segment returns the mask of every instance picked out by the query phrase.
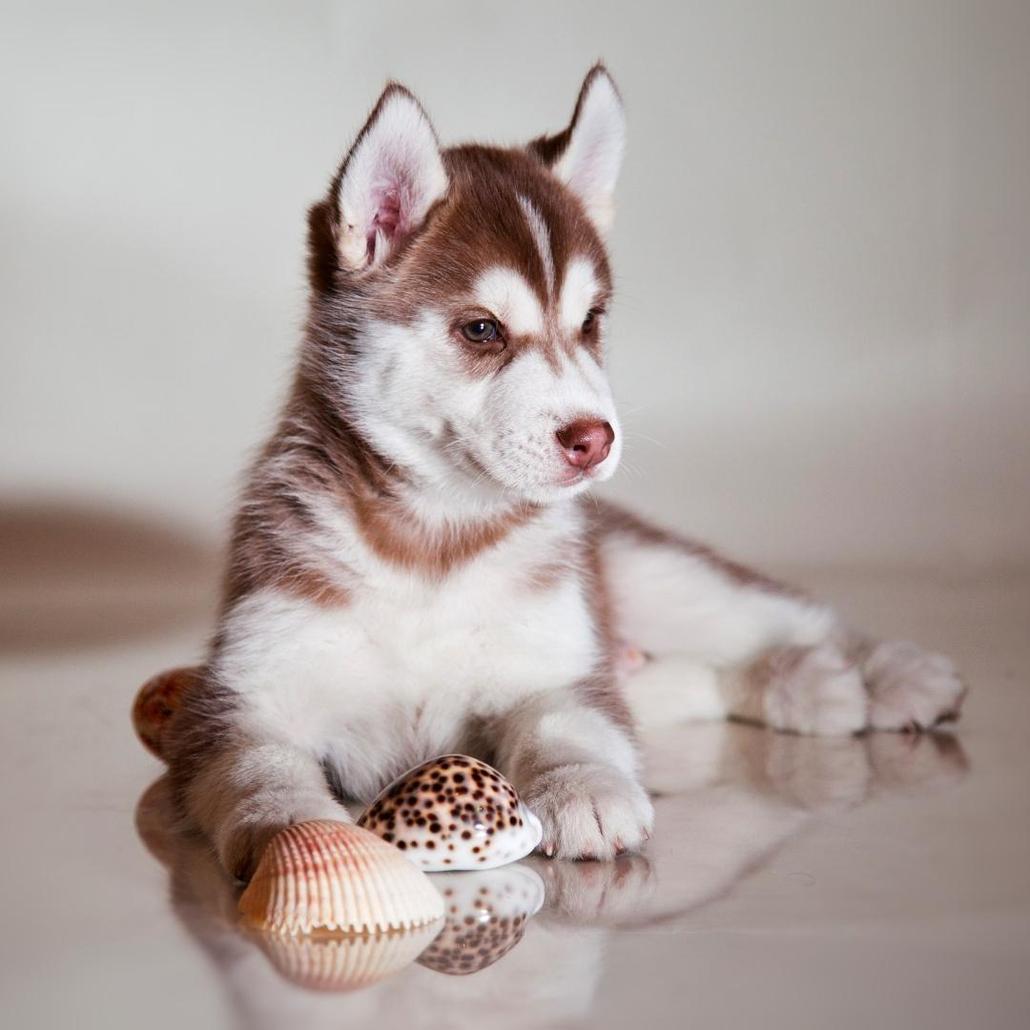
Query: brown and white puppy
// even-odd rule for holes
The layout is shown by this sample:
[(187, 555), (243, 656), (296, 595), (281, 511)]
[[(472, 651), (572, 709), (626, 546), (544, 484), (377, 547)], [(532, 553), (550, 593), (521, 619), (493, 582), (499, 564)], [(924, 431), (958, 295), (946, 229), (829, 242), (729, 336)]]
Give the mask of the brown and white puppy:
[[(957, 712), (962, 690), (948, 661), (905, 644), (874, 645), (849, 637), (830, 610), (615, 509), (582, 499), (585, 489), (615, 472), (623, 439), (603, 366), (611, 278), (604, 243), (624, 141), (623, 107), (608, 72), (598, 65), (587, 75), (567, 129), (511, 150), (473, 145), (442, 149), (418, 100), (397, 84), (386, 89), (309, 223), (310, 314), (292, 390), (275, 432), (253, 467), (235, 525), (223, 610), (203, 677), (170, 728), (170, 768), (184, 810), (210, 836), (226, 869), (246, 878), (269, 835), (297, 820), (349, 817), (339, 799), (370, 800), (395, 774), (444, 751), (473, 753), (501, 767), (543, 822), (545, 854), (604, 859), (641, 846), (652, 828), (652, 806), (639, 781), (630, 710), (643, 722), (734, 715), (803, 733), (847, 734), (866, 728), (925, 727)], [(623, 684), (617, 679), (616, 640), (627, 640), (655, 659)]]

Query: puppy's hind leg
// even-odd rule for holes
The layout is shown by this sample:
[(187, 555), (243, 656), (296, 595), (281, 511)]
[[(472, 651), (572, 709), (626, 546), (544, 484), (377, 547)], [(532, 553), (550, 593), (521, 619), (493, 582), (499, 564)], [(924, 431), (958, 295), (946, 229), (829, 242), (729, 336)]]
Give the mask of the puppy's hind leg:
[(599, 506), (597, 522), (604, 572), (611, 595), (615, 633), (658, 660), (627, 677), (626, 697), (643, 726), (692, 718), (735, 717), (798, 733), (845, 734), (865, 729), (923, 730), (958, 717), (966, 691), (951, 661), (906, 641), (869, 641), (843, 625), (831, 608), (691, 542), (653, 528), (621, 510)]
[(605, 580), (611, 597), (615, 633), (655, 659), (627, 677), (626, 696), (635, 715), (644, 726), (701, 718), (736, 717), (802, 733), (846, 734), (866, 727), (869, 701), (859, 667), (849, 654), (840, 622), (829, 607), (682, 538), (654, 529), (626, 512), (602, 504), (596, 513)]

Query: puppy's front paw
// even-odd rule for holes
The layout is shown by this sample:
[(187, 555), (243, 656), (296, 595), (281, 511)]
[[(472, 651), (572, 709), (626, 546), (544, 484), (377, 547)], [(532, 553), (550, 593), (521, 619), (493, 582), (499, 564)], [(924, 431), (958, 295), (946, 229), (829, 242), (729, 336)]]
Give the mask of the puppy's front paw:
[(609, 860), (624, 852), (639, 850), (650, 834), (653, 824), (653, 808), (645, 791), (635, 780), (616, 769), (602, 764), (579, 764), (560, 767), (538, 776), (524, 793), (524, 801), (543, 823), (543, 837), (539, 848), (544, 854), (561, 858)]
[(294, 799), (289, 809), (277, 808), (271, 802), (256, 815), (248, 814), (241, 818), (227, 820), (211, 834), (214, 849), (224, 869), (236, 880), (249, 882), (269, 841), (278, 833), (296, 823), (317, 820), (336, 822), (354, 822), (346, 807), (330, 799), (317, 796), (308, 799), (302, 796)]
[(951, 661), (942, 655), (926, 651), (912, 643), (904, 641), (889, 641), (875, 645), (863, 664), (871, 699), (870, 710), (870, 723), (873, 728), (885, 730), (922, 730), (958, 718), (966, 691)]

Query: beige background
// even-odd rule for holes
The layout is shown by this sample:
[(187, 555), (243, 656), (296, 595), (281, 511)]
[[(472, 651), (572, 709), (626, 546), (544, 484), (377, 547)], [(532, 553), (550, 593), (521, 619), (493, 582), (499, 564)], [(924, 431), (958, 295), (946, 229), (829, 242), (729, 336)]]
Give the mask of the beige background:
[(387, 76), (400, 77), (422, 96), (445, 142), (469, 136), (515, 142), (564, 123), (585, 68), (603, 55), (625, 93), (631, 136), (613, 245), (621, 292), (614, 318), (612, 370), (630, 436), (626, 464), (612, 490), (666, 520), (753, 559), (784, 563), (959, 564), (965, 572), (1030, 562), (1030, 4), (1017, 2), (555, 3), (6, 4), (0, 36), (2, 260), (0, 415), (0, 504), (30, 499), (132, 510), (205, 540), (220, 538), (242, 462), (268, 425), (286, 380), (303, 310), (303, 219)]

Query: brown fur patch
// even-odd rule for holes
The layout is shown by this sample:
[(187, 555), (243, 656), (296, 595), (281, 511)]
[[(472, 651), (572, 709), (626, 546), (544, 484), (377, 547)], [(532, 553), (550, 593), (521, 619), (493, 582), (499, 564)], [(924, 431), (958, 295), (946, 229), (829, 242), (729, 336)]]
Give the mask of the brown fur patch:
[(536, 507), (526, 504), (517, 506), (498, 518), (477, 521), (442, 529), (429, 529), (422, 524), (401, 504), (358, 494), (352, 498), (353, 510), (365, 540), (380, 557), (398, 566), (440, 577), (500, 542), (511, 530), (526, 523), (536, 511)]
[(578, 570), (573, 562), (559, 558), (544, 561), (530, 568), (527, 577), (527, 585), (532, 591), (546, 592), (553, 589), (566, 579), (576, 574)]
[(643, 544), (677, 549), (707, 564), (725, 576), (736, 585), (758, 589), (766, 592), (790, 596), (800, 596), (800, 592), (794, 588), (740, 563), (729, 559), (707, 546), (649, 523), (630, 512), (607, 501), (598, 501), (592, 509), (593, 524), (600, 535), (619, 533), (627, 535)]
[(380, 456), (355, 431), (325, 395), (325, 390), (302, 366), (278, 431), (256, 461), (234, 528), (222, 611), (227, 611), (243, 597), (257, 589), (272, 587), (326, 606), (346, 605), (355, 576), (342, 559), (324, 556), (320, 565), (311, 564), (318, 547), (304, 545), (322, 532), (311, 504), (316, 501), (351, 518), (369, 547), (385, 561), (437, 578), (495, 545), (537, 513), (535, 505), (516, 503), (497, 517), (443, 527), (429, 527), (419, 520), (402, 499), (407, 475)]
[(169, 775), (173, 798), (179, 814), (188, 820), (187, 792), (197, 773), (230, 747), (233, 734), (232, 721), (238, 702), (238, 696), (215, 681), (208, 669), (202, 667), (192, 688), (181, 696), (180, 705), (169, 722), (163, 741), (164, 751), (162, 757), (169, 763)]
[(596, 640), (601, 651), (601, 657), (594, 674), (576, 685), (576, 691), (584, 701), (607, 715), (616, 723), (631, 733), (635, 724), (621, 685), (616, 675), (616, 646), (612, 605), (600, 552), (600, 539), (596, 532), (589, 531), (585, 541), (583, 587), (592, 615)]

